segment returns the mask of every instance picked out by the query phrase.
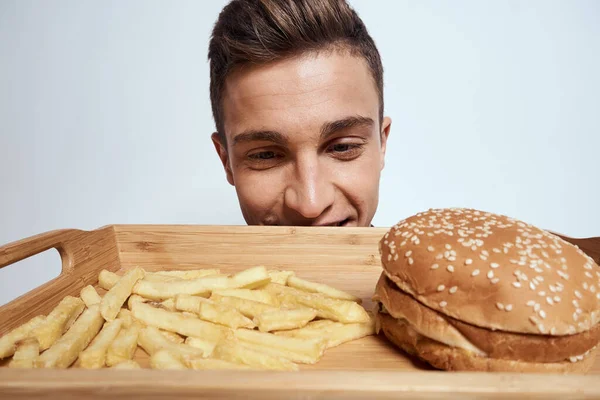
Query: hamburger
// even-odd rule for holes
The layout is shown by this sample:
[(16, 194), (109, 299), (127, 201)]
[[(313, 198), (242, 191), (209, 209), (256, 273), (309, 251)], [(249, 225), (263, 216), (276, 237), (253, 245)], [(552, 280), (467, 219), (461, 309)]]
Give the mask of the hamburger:
[(376, 287), (373, 299), (376, 306), (376, 331), (405, 352), (426, 362), (436, 369), (462, 371), (584, 373), (593, 365), (600, 339), (600, 267), (578, 247), (553, 234), (516, 219), (472, 209), (456, 208), (450, 209), (432, 209), (404, 219), (390, 229), (378, 243), (383, 270)]

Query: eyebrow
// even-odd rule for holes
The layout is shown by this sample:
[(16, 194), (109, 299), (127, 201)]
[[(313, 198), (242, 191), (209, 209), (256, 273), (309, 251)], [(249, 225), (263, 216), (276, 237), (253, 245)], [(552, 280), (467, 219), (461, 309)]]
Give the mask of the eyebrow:
[[(355, 127), (371, 127), (374, 123), (372, 118), (360, 116), (351, 116), (338, 120), (324, 123), (321, 128), (320, 139), (322, 142), (332, 135), (342, 130)], [(288, 142), (287, 138), (280, 132), (268, 130), (248, 130), (236, 135), (233, 139), (233, 145), (255, 141), (262, 141), (271, 142), (280, 145), (286, 145)]]
[(374, 124), (374, 120), (368, 117), (358, 116), (352, 116), (331, 122), (324, 123), (321, 129), (321, 133), (320, 137), (321, 141), (323, 141), (332, 135), (342, 130), (357, 127), (372, 127)]

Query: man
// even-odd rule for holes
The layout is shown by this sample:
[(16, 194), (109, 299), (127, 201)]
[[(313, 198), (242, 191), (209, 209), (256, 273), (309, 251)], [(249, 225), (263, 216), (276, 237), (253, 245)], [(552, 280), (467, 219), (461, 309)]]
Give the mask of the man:
[(380, 176), (384, 160), (391, 119), (383, 116), (383, 70), (379, 53), (365, 26), (354, 10), (344, 0), (234, 0), (223, 9), (215, 25), (209, 46), (210, 74), (210, 96), (217, 130), (211, 137), (224, 167), (228, 182), (235, 187), (244, 218), (249, 225), (370, 226), (378, 205)]

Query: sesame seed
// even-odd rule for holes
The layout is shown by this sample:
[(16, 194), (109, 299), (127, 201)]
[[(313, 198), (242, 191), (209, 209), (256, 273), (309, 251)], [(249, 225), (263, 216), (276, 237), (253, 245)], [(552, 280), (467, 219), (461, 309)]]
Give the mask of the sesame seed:
[(480, 271), (479, 269), (475, 269), (471, 274), (471, 276), (475, 277), (475, 276), (479, 275)]
[(442, 284), (438, 286), (437, 289), (438, 292), (442, 292), (445, 288), (445, 285)]
[(582, 313), (583, 312), (581, 308), (577, 308), (576, 311), (577, 314), (581, 315)]
[(584, 290), (588, 290), (589, 286), (587, 282), (584, 282), (583, 284), (583, 288)]
[(496, 302), (496, 306), (498, 309), (503, 311), (505, 308), (503, 304), (498, 302), (497, 304)]
[(499, 264), (497, 263), (492, 263), (490, 264), (491, 268), (498, 268), (499, 266)]
[(414, 261), (413, 259), (409, 257), (408, 259), (408, 263), (409, 265), (413, 265)]
[(526, 305), (531, 307), (535, 305), (536, 304), (534, 300), (529, 300), (526, 304)]
[(388, 254), (387, 260), (390, 261), (392, 260), (392, 255), (390, 254)]
[(399, 258), (398, 255), (399, 254), (395, 254), (393, 258), (394, 262), (395, 261)]
[(500, 280), (501, 279), (497, 277), (491, 280), (492, 285), (493, 284), (497, 284)]
[(448, 258), (448, 261), (456, 261), (456, 257), (452, 256)]
[(456, 293), (458, 288), (456, 287), (458, 286), (454, 286), (449, 289), (449, 293), (452, 294)]
[(541, 324), (538, 324), (538, 328), (541, 333), (545, 333), (545, 329), (543, 324), (539, 323)]
[(553, 302), (559, 303), (561, 300), (562, 299), (558, 296), (554, 296), (553, 300), (555, 301)]
[(509, 260), (511, 264), (516, 264), (519, 262), (517, 260), (511, 259)]
[(474, 246), (471, 246), (471, 250), (476, 251), (477, 250), (477, 246), (476, 245), (472, 245)]
[(530, 316), (529, 319), (533, 324), (537, 324), (538, 322), (537, 318), (534, 316)]
[(537, 312), (541, 309), (541, 305), (538, 303), (537, 302), (534, 306), (534, 311)]
[(512, 285), (517, 288), (521, 288), (521, 286), (522, 286), (520, 282), (513, 282)]
[(510, 312), (513, 308), (513, 305), (511, 304), (509, 304), (505, 306), (505, 311), (506, 311)]
[(431, 266), (431, 270), (435, 270), (439, 268), (439, 265), (438, 264), (434, 264)]
[(412, 253), (412, 250), (410, 250), (405, 253), (405, 257), (410, 257)]
[(448, 265), (447, 268), (448, 271), (452, 273), (453, 271), (454, 273), (454, 267), (452, 265)]
[(434, 251), (434, 247), (432, 246), (428, 246), (427, 250), (430, 252), (433, 252)]
[(499, 249), (495, 248), (494, 247), (492, 251), (495, 253), (501, 253), (501, 251)]
[(495, 276), (494, 275), (493, 271), (489, 271), (487, 274), (487, 276), (490, 280), (491, 279)]
[(549, 305), (553, 305), (554, 303), (554, 302), (552, 298), (553, 297), (548, 296), (546, 299), (546, 300)]
[(445, 248), (448, 250), (450, 250), (452, 248), (450, 244), (445, 244)]
[(541, 291), (537, 293), (539, 294), (538, 295), (542, 297), (546, 296), (546, 292), (545, 291)]
[(443, 258), (443, 254), (439, 254), (436, 256), (436, 260), (441, 260)]
[(576, 297), (580, 299), (582, 299), (582, 295), (578, 290), (574, 290), (576, 291), (574, 292)]
[(547, 318), (546, 317), (546, 314), (544, 310), (540, 310), (539, 312), (539, 316), (543, 319)]
[(441, 301), (439, 304), (439, 306), (443, 308), (446, 307), (447, 303), (446, 301)]
[(471, 265), (473, 262), (473, 260), (471, 259), (466, 259), (465, 261), (465, 265)]
[(488, 258), (484, 255), (481, 255), (479, 256), (481, 260), (486, 261), (487, 259)]

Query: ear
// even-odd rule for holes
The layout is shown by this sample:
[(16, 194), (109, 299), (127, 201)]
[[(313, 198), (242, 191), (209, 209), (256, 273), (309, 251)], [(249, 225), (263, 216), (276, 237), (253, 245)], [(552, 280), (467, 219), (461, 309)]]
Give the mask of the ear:
[(214, 132), (211, 136), (214, 145), (218, 155), (222, 163), (226, 173), (227, 180), (230, 184), (234, 186), (234, 181), (230, 163), (227, 150), (226, 144), (222, 139), (221, 135), (216, 132)]
[(382, 122), (380, 135), (381, 145), (381, 170), (383, 170), (385, 165), (385, 157), (387, 146), (387, 141), (391, 128), (391, 124), (392, 122), (390, 117), (385, 117)]

